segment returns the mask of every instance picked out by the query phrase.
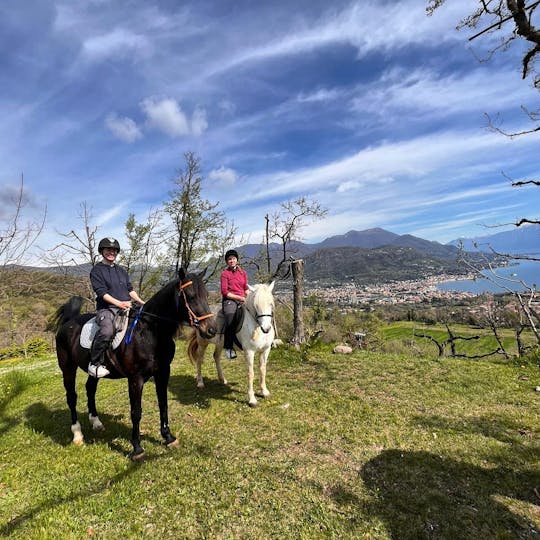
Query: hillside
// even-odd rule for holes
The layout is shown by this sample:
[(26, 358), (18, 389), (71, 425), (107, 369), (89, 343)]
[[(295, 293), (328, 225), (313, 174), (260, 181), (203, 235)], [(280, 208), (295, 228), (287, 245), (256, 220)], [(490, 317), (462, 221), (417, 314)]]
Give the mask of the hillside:
[(465, 273), (464, 269), (458, 265), (455, 260), (442, 259), (425, 255), (411, 247), (386, 246), (372, 249), (348, 247), (321, 249), (305, 257), (305, 276), (307, 281), (319, 281), (336, 283), (353, 280), (360, 284), (368, 284), (381, 283), (399, 280), (414, 280), (445, 273), (458, 275)]

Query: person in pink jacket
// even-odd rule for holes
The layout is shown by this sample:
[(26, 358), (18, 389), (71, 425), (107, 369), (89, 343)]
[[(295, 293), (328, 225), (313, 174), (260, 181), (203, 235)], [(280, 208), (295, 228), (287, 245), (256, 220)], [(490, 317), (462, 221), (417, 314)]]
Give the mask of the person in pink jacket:
[(240, 305), (244, 303), (246, 298), (249, 293), (247, 273), (238, 265), (239, 256), (236, 250), (230, 249), (225, 254), (225, 261), (227, 265), (221, 274), (221, 283), (222, 305), (225, 320), (224, 343), (225, 355), (230, 359), (236, 358), (236, 353), (234, 349), (234, 338), (235, 332), (233, 327), (233, 323), (237, 309)]

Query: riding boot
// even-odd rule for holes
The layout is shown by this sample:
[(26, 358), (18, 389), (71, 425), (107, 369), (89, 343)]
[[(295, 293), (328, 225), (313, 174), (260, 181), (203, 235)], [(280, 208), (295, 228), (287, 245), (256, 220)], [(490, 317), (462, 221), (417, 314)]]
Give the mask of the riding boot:
[(104, 377), (110, 373), (108, 369), (103, 365), (105, 352), (106, 352), (110, 345), (111, 341), (95, 336), (92, 345), (90, 362), (88, 368), (88, 374), (96, 378), (100, 378)]
[(225, 354), (228, 359), (233, 359), (237, 357), (236, 353), (234, 349), (234, 338), (235, 332), (234, 328), (227, 327), (224, 332), (224, 346)]

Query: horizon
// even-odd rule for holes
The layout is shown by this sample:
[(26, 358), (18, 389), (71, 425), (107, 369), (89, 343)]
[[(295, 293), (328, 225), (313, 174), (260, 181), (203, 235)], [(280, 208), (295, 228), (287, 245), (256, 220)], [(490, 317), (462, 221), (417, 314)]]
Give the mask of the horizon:
[(168, 199), (176, 172), (184, 166), (183, 152), (193, 151), (201, 160), (205, 199), (218, 204), (248, 243), (258, 243), (264, 232), (264, 215), (279, 210), (279, 204), (303, 195), (328, 209), (327, 219), (311, 222), (301, 232), (302, 243), (317, 243), (344, 230), (381, 229), (446, 244), (454, 239), (480, 237), (487, 226), (500, 225), (502, 231), (523, 217), (536, 218), (540, 203), (540, 190), (510, 187), (511, 181), (540, 177), (535, 134), (512, 139), (486, 129), (485, 113), (500, 120), (501, 129), (516, 132), (530, 127), (521, 107), (535, 111), (539, 92), (518, 74), (525, 45), (520, 42), (486, 62), (478, 62), (497, 41), (498, 34), (486, 34), (469, 44), (470, 32), (454, 28), (475, 6), (465, 0), (448, 1), (429, 18), (425, 12), (427, 1), (404, 0), (393, 2), (337, 0), (333, 3), (277, 0), (268, 5), (188, 1), (177, 7), (163, 0), (135, 0), (128, 5), (102, 0), (33, 1), (0, 6), (4, 85), (0, 93), (0, 109), (3, 113), (1, 158), (0, 221), (10, 215), (10, 196), (24, 174), (27, 218), (47, 207), (46, 229), (36, 244), (45, 250), (61, 242), (59, 234), (81, 225), (77, 218), (81, 202), (88, 203), (101, 236), (116, 236), (123, 244), (125, 220), (132, 211), (140, 222)]

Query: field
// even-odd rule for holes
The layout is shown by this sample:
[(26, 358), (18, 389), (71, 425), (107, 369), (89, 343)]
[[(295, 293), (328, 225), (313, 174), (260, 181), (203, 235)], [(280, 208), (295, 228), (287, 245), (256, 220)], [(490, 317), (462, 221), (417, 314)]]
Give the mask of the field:
[(102, 381), (98, 389), (98, 405), (106, 431), (92, 434), (85, 411), (84, 376), (78, 376), (79, 412), (87, 443), (82, 447), (72, 446), (69, 417), (60, 374), (53, 357), (0, 364), (0, 536), (9, 538), (70, 539), (92, 538), (229, 539), (528, 539), (538, 538), (540, 528), (539, 399), (540, 374), (537, 365), (488, 360), (468, 360), (358, 351), (351, 355), (334, 355), (328, 346), (301, 353), (285, 348), (272, 350), (267, 380), (272, 396), (253, 410), (246, 405), (245, 377), (242, 359), (224, 363), (229, 387), (219, 385), (211, 362), (206, 360), (206, 391), (196, 391), (194, 373), (181, 343), (174, 363), (169, 393), (171, 427), (181, 444), (172, 450), (160, 445), (158, 412), (152, 381), (145, 386), (142, 427), (146, 461), (140, 464), (130, 462), (130, 423), (126, 381)]

